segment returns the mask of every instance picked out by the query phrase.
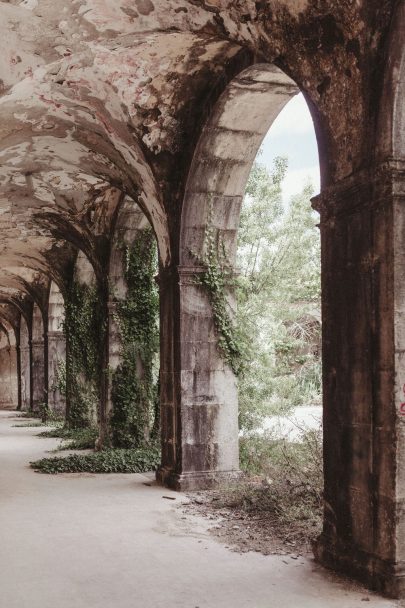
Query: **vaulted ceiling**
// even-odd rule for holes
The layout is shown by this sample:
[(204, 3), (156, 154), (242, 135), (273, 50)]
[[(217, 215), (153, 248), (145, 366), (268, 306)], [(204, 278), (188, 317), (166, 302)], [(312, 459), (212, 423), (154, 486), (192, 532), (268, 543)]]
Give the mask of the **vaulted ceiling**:
[[(173, 235), (178, 229), (178, 210), (192, 152), (209, 107), (235, 72), (255, 61), (274, 61), (294, 79), (304, 91), (327, 144), (340, 154), (340, 166), (330, 155), (329, 174), (345, 175), (361, 162), (365, 142), (359, 122), (365, 107), (365, 74), (361, 67), (365, 56), (376, 55), (394, 4), (388, 0), (380, 2), (349, 1), (271, 0), (267, 2), (221, 0), (1, 0), (0, 5), (0, 300), (15, 302), (35, 284), (45, 284), (48, 276), (57, 279), (73, 249), (91, 247), (91, 239), (110, 230), (110, 219), (124, 195), (140, 204), (156, 232), (162, 264), (168, 264), (173, 256)], [(349, 155), (346, 147), (353, 132)], [(347, 88), (351, 87), (349, 109)]]

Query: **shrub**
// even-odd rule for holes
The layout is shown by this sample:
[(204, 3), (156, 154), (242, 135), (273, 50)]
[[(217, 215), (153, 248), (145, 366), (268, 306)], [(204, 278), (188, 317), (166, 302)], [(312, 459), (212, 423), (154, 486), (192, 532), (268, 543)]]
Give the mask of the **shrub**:
[(322, 517), (323, 493), (322, 436), (321, 429), (309, 430), (302, 428), (299, 442), (289, 442), (284, 439), (276, 439), (269, 433), (261, 435), (256, 434), (241, 438), (241, 468), (249, 474), (245, 482), (229, 488), (224, 494), (224, 504), (232, 508), (236, 507), (246, 511), (262, 511), (273, 516), (281, 526), (294, 526), (295, 531), (303, 537), (311, 537), (318, 533)]
[(76, 454), (63, 457), (57, 457), (45, 458), (30, 463), (30, 466), (38, 472), (50, 474), (87, 472), (90, 473), (141, 473), (156, 470), (160, 463), (160, 452), (158, 448), (154, 446), (150, 446), (140, 449), (110, 449), (89, 454)]

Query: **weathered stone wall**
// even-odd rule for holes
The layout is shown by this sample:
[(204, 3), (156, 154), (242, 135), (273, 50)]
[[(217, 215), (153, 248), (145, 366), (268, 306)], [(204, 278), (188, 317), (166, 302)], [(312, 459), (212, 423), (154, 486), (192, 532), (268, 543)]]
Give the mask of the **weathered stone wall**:
[[(26, 312), (35, 300), (31, 349), (23, 319), (20, 332), (21, 388), (23, 407), (43, 401), (48, 385), (47, 336), (40, 322), (39, 302), (45, 312), (44, 286), (52, 279), (64, 285), (77, 250), (91, 262), (106, 310), (108, 301), (108, 264), (114, 215), (124, 195), (139, 205), (156, 233), (160, 257), (162, 462), (159, 478), (176, 487), (203, 487), (237, 472), (237, 393), (234, 375), (218, 354), (208, 295), (192, 279), (202, 270), (197, 261), (209, 222), (233, 265), (240, 205), (250, 166), (262, 138), (278, 112), (298, 88), (304, 93), (314, 120), (320, 154), (322, 193), (315, 203), (321, 212), (325, 421), (325, 529), (315, 551), (322, 562), (344, 570), (393, 595), (405, 594), (404, 482), (403, 477), (404, 374), (403, 209), (405, 193), (405, 103), (405, 11), (403, 2), (392, 0), (346, 2), (307, 0), (230, 1), (224, 0), (84, 0), (79, 5), (58, 0), (0, 1), (0, 268), (1, 320), (11, 309)], [(106, 426), (108, 388), (103, 379), (99, 420)], [(114, 327), (110, 326), (111, 360), (116, 362)], [(121, 288), (114, 269), (111, 278)]]
[[(124, 247), (131, 247), (139, 235), (140, 231), (145, 230), (150, 226), (145, 216), (138, 206), (130, 199), (125, 199), (118, 208), (111, 238), (111, 244), (109, 266), (109, 279), (110, 295), (108, 305), (108, 351), (109, 367), (112, 373), (116, 370), (122, 362), (122, 346), (119, 324), (117, 316), (117, 304), (125, 299), (128, 290), (125, 279), (124, 256)], [(111, 382), (109, 382), (108, 389), (107, 418), (111, 416), (113, 405), (111, 399)]]
[(45, 351), (44, 326), (42, 313), (38, 305), (35, 303), (33, 308), (32, 319), (32, 392), (32, 409), (38, 412), (46, 401), (45, 368)]
[(17, 359), (15, 337), (3, 327), (0, 334), (0, 409), (17, 409), (18, 399), (17, 372)]
[(20, 316), (20, 349), (21, 371), (21, 391), (22, 409), (27, 410), (31, 409), (31, 342), (27, 323), (23, 315)]
[(64, 413), (66, 405), (66, 396), (60, 389), (60, 383), (65, 375), (66, 359), (66, 339), (64, 334), (63, 325), (65, 317), (64, 298), (56, 284), (53, 281), (50, 286), (49, 294), (48, 319), (48, 406), (51, 410), (60, 414)]

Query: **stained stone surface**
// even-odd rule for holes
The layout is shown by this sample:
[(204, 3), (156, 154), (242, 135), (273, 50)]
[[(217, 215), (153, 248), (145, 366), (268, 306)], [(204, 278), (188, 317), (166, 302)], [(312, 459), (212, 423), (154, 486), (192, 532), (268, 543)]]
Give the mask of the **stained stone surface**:
[[(15, 341), (18, 378), (17, 405), (27, 408), (48, 402), (54, 357), (64, 347), (49, 335), (49, 293), (53, 281), (63, 295), (69, 274), (84, 268), (86, 260), (102, 290), (101, 306), (108, 311), (108, 284), (120, 285), (113, 245), (122, 227), (121, 211), (132, 229), (143, 212), (155, 231), (160, 257), (162, 463), (157, 479), (176, 489), (204, 488), (238, 476), (237, 381), (218, 353), (213, 317), (207, 293), (195, 286), (209, 224), (233, 268), (240, 208), (249, 171), (262, 139), (283, 106), (300, 90), (305, 94), (314, 122), (319, 148), (322, 188), (313, 205), (319, 210), (322, 250), (325, 512), (324, 530), (315, 550), (318, 561), (344, 571), (393, 596), (405, 595), (405, 388), (405, 248), (405, 4), (392, 0), (259, 0), (16, 0), (0, 2), (0, 321), (9, 342)], [(117, 364), (114, 325), (110, 318), (104, 369)], [(104, 386), (100, 403), (101, 436), (107, 434), (109, 407), (109, 386)]]

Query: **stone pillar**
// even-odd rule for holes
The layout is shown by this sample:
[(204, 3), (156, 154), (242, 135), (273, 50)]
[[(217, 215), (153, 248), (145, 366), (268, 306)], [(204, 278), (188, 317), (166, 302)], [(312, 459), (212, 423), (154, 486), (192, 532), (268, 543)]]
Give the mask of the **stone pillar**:
[[(2, 343), (0, 350), (0, 409), (17, 409), (18, 396), (17, 385), (17, 368), (16, 349), (15, 345), (6, 344)], [(2, 342), (5, 341), (5, 333), (2, 336)]]
[(51, 410), (60, 414), (65, 413), (66, 405), (66, 395), (64, 394), (56, 387), (58, 379), (58, 368), (60, 364), (66, 364), (66, 341), (64, 333), (60, 331), (48, 331), (48, 382), (49, 386), (48, 393), (48, 405)]
[(9, 374), (10, 390), (10, 401), (13, 409), (18, 409), (19, 400), (18, 375), (18, 357), (17, 346), (13, 343), (9, 348), (9, 352), (10, 370)]
[(45, 388), (45, 357), (44, 340), (33, 340), (32, 343), (32, 408), (35, 412), (39, 411), (41, 405), (46, 401)]
[(376, 590), (395, 596), (405, 593), (405, 443), (405, 171), (400, 175), (382, 166), (373, 172), (357, 174), (348, 183), (340, 184), (318, 197), (316, 204), (321, 213), (323, 333), (325, 510), (323, 533), (315, 545), (315, 555), (320, 562), (358, 578)]
[(238, 451), (238, 408), (236, 377), (224, 362), (218, 351), (211, 307), (207, 295), (202, 288), (196, 285), (195, 276), (202, 268), (181, 267), (160, 272), (161, 338), (161, 379), (162, 463), (156, 478), (174, 489), (188, 490), (211, 487), (217, 483), (237, 476), (239, 472)]
[(17, 367), (16, 371), (17, 375), (16, 377), (17, 385), (17, 410), (21, 411), (22, 407), (22, 393), (21, 380), (22, 376), (21, 371), (21, 352), (20, 345), (18, 342), (16, 346)]
[(26, 345), (20, 345), (21, 374), (21, 402), (22, 410), (26, 411), (31, 409), (31, 388), (30, 384), (31, 368), (30, 360), (31, 356), (31, 345), (30, 343)]
[(117, 305), (117, 302), (113, 300), (109, 300), (108, 305), (108, 359), (109, 377), (107, 393), (106, 416), (107, 421), (109, 422), (113, 408), (111, 394), (112, 384), (111, 379), (113, 374), (122, 362), (120, 333), (115, 313)]

